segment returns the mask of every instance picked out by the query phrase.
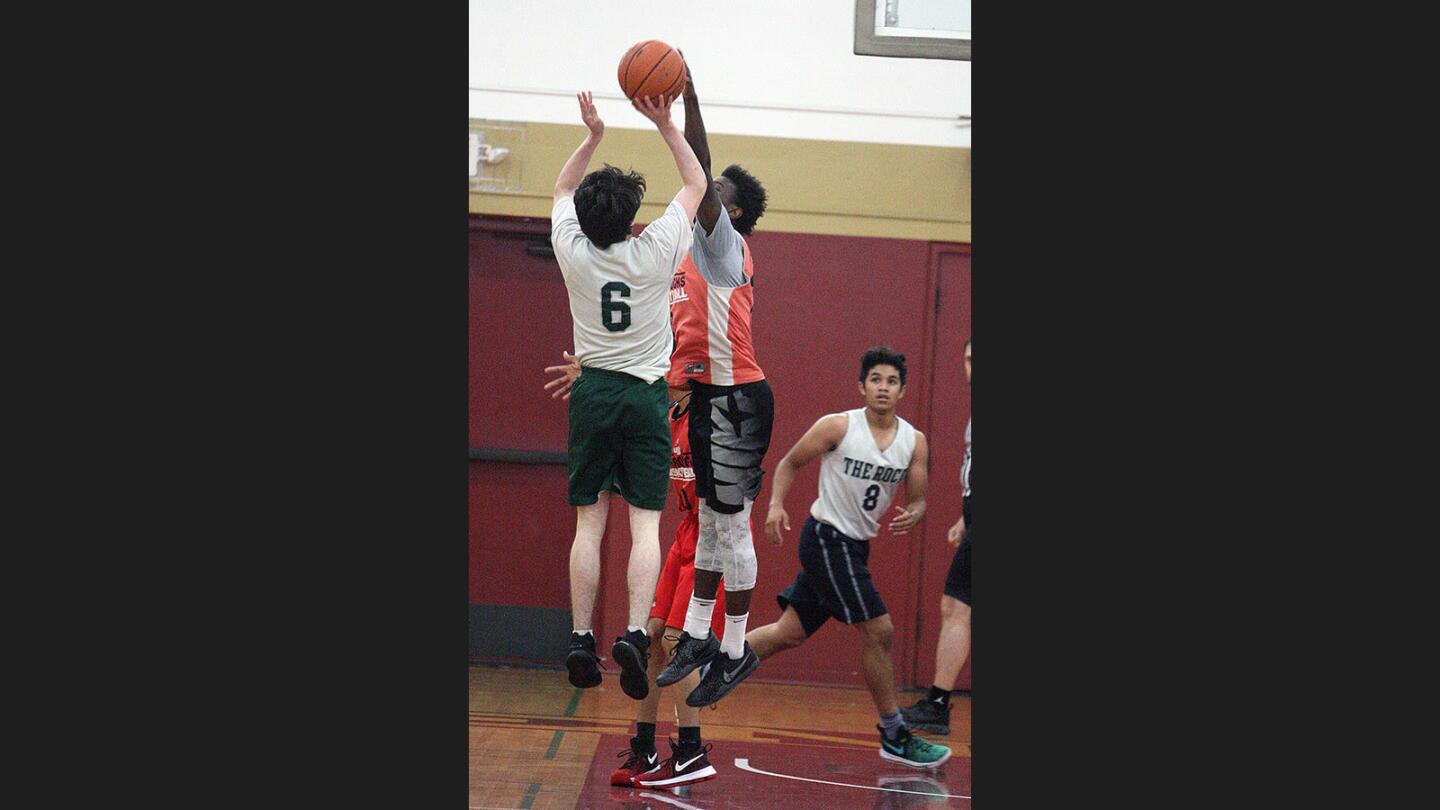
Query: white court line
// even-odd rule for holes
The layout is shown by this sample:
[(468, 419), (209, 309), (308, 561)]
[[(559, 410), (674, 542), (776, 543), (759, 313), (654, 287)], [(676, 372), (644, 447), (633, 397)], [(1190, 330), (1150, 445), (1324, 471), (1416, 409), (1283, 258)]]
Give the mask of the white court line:
[(640, 796), (659, 800), (687, 810), (701, 810), (703, 809), (663, 795), (652, 792), (639, 792)]
[(942, 793), (938, 794), (919, 791), (913, 791), (891, 788), (860, 785), (808, 778), (769, 772), (750, 766), (748, 758), (735, 758), (735, 766), (743, 770), (770, 776), (824, 784), (879, 791), (906, 793), (925, 796), (939, 796), (949, 798), (971, 799), (972, 797), (963, 795)]

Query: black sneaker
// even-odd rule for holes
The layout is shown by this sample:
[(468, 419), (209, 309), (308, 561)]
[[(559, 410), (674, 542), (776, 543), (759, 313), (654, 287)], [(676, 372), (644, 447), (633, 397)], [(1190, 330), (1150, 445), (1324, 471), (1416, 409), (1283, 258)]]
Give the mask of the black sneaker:
[(719, 653), (720, 643), (712, 631), (705, 639), (697, 639), (683, 631), (670, 657), (670, 663), (656, 679), (656, 685), (662, 687), (669, 686), (679, 681), (695, 669), (709, 662)]
[(602, 678), (598, 665), (599, 659), (595, 652), (595, 641), (592, 634), (583, 635), (572, 633), (570, 645), (566, 660), (566, 666), (569, 671), (569, 683), (578, 688), (589, 688), (600, 685)]
[(716, 703), (744, 679), (758, 668), (759, 660), (752, 647), (746, 641), (741, 659), (731, 659), (726, 655), (716, 656), (701, 681), (686, 698), (687, 706), (699, 708)]
[(649, 639), (643, 631), (630, 631), (617, 639), (612, 649), (612, 658), (621, 668), (621, 686), (625, 694), (635, 700), (642, 700), (647, 696), (649, 689), (649, 680), (647, 675)]
[(943, 735), (950, 734), (949, 716), (950, 710), (950, 705), (923, 697), (911, 706), (904, 707), (900, 710), (907, 725), (917, 729)]

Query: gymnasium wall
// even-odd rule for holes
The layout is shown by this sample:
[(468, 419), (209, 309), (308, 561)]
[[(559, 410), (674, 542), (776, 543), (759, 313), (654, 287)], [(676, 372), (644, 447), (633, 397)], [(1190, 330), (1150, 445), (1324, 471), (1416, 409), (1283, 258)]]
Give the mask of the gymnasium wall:
[(853, 0), (728, 0), (724, 3), (677, 3), (672, 0), (626, 0), (622, 3), (587, 0), (547, 0), (542, 4), (489, 0), (470, 0), (469, 117), (562, 124), (579, 123), (574, 93), (591, 90), (608, 127), (647, 129), (650, 125), (620, 95), (616, 74), (619, 59), (634, 42), (657, 38), (681, 49), (690, 63), (710, 133), (950, 147), (970, 147), (971, 65), (969, 61), (855, 56)]
[[(863, 405), (857, 389), (859, 355), (870, 345), (883, 342), (907, 354), (910, 380), (899, 413), (929, 435), (932, 445), (930, 512), (921, 532), (898, 538), (883, 531), (872, 546), (871, 569), (893, 615), (897, 680), (903, 685), (926, 683), (932, 677), (939, 597), (951, 550), (942, 538), (959, 511), (958, 475), (970, 398), (959, 365), (959, 350), (969, 329), (970, 259), (968, 245), (926, 240), (757, 231), (749, 240), (756, 263), (755, 341), (777, 403), (773, 443), (764, 465), (767, 477), (754, 521), (760, 572), (749, 623), (753, 627), (779, 618), (774, 596), (797, 572), (798, 529), (816, 494), (817, 463), (802, 471), (787, 505), (795, 528), (782, 548), (773, 548), (762, 536), (769, 477), (780, 457), (820, 415)], [(571, 327), (564, 285), (553, 259), (528, 253), (548, 234), (548, 222), (487, 215), (472, 216), (470, 243), (470, 447), (545, 452), (562, 459), (566, 444), (566, 406), (543, 391), (544, 366), (560, 362), (560, 351), (570, 347)], [(562, 655), (569, 627), (568, 554), (574, 518), (565, 496), (566, 468), (562, 465), (471, 461), (471, 655), (555, 660)], [(850, 629), (835, 625), (810, 640), (805, 655), (783, 654), (765, 663), (756, 678), (855, 685), (859, 676), (859, 651)], [(629, 542), (624, 507), (613, 508), (606, 537), (596, 628), (604, 647), (625, 625), (624, 574)], [(661, 521), (662, 548), (668, 548), (680, 517), (672, 502)], [(969, 688), (968, 667), (958, 688)]]

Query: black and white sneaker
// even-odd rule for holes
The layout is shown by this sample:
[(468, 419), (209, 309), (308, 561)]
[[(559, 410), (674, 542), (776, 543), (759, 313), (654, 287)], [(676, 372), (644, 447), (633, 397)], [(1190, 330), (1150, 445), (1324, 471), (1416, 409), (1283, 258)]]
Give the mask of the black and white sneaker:
[(746, 677), (757, 669), (759, 665), (758, 656), (746, 641), (741, 659), (731, 659), (726, 655), (716, 656), (701, 681), (685, 700), (686, 704), (691, 707), (703, 707), (717, 702), (731, 691)]
[(569, 683), (578, 688), (589, 688), (600, 685), (602, 678), (598, 665), (599, 659), (595, 652), (595, 641), (593, 635), (588, 633), (583, 635), (572, 633), (569, 651), (565, 661), (569, 674)]
[(647, 696), (649, 689), (649, 681), (647, 673), (649, 640), (643, 631), (630, 631), (618, 638), (612, 648), (612, 658), (621, 668), (621, 686), (625, 694), (635, 700), (642, 700)]
[(916, 729), (947, 736), (951, 731), (949, 721), (950, 705), (926, 698), (922, 698), (912, 705), (900, 708), (906, 724)]
[(692, 671), (710, 661), (719, 653), (720, 643), (712, 631), (705, 639), (697, 639), (683, 631), (671, 655), (669, 664), (656, 679), (656, 685), (662, 687), (669, 686), (681, 680)]

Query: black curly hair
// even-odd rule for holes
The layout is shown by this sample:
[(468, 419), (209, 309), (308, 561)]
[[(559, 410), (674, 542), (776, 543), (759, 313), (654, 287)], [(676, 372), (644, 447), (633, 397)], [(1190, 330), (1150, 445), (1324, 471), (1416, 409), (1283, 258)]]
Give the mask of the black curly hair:
[(594, 244), (601, 248), (623, 241), (630, 233), (634, 219), (643, 198), (646, 186), (645, 178), (637, 172), (622, 172), (619, 168), (606, 164), (603, 168), (587, 174), (574, 192), (574, 202), (578, 221), (583, 232)]
[(894, 366), (899, 374), (901, 386), (905, 385), (907, 372), (905, 355), (895, 351), (886, 346), (875, 346), (870, 348), (862, 355), (859, 381), (863, 383), (870, 370), (876, 365), (887, 364)]
[(741, 234), (747, 236), (751, 234), (757, 221), (765, 212), (767, 201), (767, 192), (756, 178), (738, 164), (732, 164), (721, 173), (735, 185), (735, 198), (732, 202), (743, 210), (743, 215), (733, 221), (734, 228)]

